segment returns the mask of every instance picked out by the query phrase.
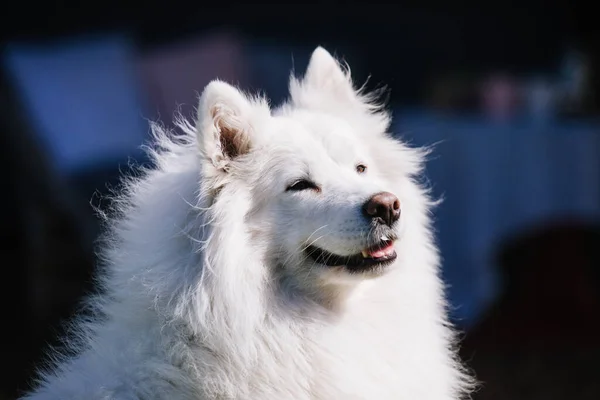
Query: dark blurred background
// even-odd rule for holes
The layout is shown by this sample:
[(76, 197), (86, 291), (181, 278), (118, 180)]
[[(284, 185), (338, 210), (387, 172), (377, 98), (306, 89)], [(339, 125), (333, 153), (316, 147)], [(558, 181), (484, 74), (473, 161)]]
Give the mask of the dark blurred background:
[(368, 88), (388, 84), (394, 118), (393, 133), (415, 145), (437, 145), (426, 172), (435, 194), (446, 199), (436, 211), (436, 228), (444, 259), (443, 276), (448, 285), (453, 320), (464, 333), (462, 355), (483, 383), (475, 400), (600, 399), (600, 230), (600, 35), (594, 3), (581, 0), (459, 1), (421, 1), (418, 6), (403, 2), (394, 5), (324, 2), (299, 5), (238, 5), (222, 2), (156, 1), (86, 2), (66, 1), (7, 1), (1, 7), (0, 132), (3, 172), (0, 217), (2, 321), (0, 399), (12, 399), (30, 384), (33, 369), (47, 345), (53, 345), (84, 294), (93, 290), (95, 240), (101, 228), (91, 206), (107, 207), (103, 195), (125, 174), (147, 161), (139, 147), (149, 137), (148, 119), (170, 124), (175, 110), (190, 116), (197, 94), (215, 76), (250, 90), (263, 89), (276, 104), (286, 96), (289, 69), (302, 72), (314, 47), (319, 44), (348, 61), (358, 84), (370, 77)]

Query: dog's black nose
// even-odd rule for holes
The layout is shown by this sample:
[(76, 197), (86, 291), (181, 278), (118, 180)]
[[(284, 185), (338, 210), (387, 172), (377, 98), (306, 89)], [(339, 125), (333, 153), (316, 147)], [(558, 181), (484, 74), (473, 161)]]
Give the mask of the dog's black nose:
[(391, 226), (400, 218), (400, 201), (394, 194), (387, 192), (381, 192), (372, 196), (363, 206), (363, 211), (366, 217), (379, 220), (378, 222)]

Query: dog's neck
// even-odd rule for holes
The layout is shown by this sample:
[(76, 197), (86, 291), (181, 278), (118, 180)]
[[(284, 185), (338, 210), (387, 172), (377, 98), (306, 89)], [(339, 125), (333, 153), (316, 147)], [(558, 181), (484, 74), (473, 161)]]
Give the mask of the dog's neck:
[(344, 281), (333, 281), (326, 279), (317, 280), (308, 285), (304, 282), (299, 281), (296, 277), (285, 273), (285, 268), (280, 266), (276, 269), (279, 273), (277, 278), (274, 282), (276, 286), (272, 288), (273, 293), (276, 298), (276, 303), (280, 304), (288, 310), (296, 310), (299, 314), (304, 314), (304, 310), (310, 310), (313, 314), (317, 309), (324, 316), (341, 315), (347, 310), (348, 306), (353, 300), (362, 296), (364, 292), (374, 281), (370, 279), (363, 280), (356, 279)]

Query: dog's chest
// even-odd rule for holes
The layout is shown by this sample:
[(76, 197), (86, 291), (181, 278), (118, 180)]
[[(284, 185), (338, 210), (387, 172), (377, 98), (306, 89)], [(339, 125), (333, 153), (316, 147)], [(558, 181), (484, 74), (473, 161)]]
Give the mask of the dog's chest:
[(377, 331), (377, 324), (367, 324), (342, 323), (341, 325), (333, 327), (324, 331), (318, 341), (318, 349), (315, 356), (315, 370), (315, 399), (387, 399), (398, 382), (398, 349), (396, 345), (389, 343), (386, 332)]
[(435, 369), (430, 367), (439, 361), (439, 340), (434, 336), (423, 333), (423, 329), (416, 326), (401, 326), (402, 320), (401, 316), (391, 313), (377, 316), (365, 314), (359, 317), (354, 316), (322, 331), (317, 339), (313, 362), (314, 371), (313, 392), (313, 399), (333, 400), (338, 399), (419, 399), (441, 398), (434, 394), (440, 388), (434, 388), (431, 384), (437, 381)]
[(423, 309), (414, 305), (409, 309), (387, 303), (376, 303), (372, 300), (358, 304), (345, 316), (334, 321), (307, 323), (274, 324), (262, 341), (260, 368), (252, 379), (254, 383), (263, 382), (262, 388), (255, 386), (251, 398), (272, 399), (325, 400), (350, 399), (446, 399), (439, 394), (446, 391), (446, 371), (440, 368), (446, 361), (442, 350), (445, 346), (442, 333), (432, 317)]

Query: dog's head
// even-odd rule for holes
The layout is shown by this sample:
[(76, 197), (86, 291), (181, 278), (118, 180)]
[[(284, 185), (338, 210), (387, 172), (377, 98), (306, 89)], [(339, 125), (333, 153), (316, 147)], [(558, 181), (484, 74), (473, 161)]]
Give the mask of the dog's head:
[(421, 154), (388, 136), (389, 117), (384, 111), (374, 105), (369, 96), (354, 89), (349, 75), (326, 50), (317, 47), (312, 56), (303, 79), (290, 79), (290, 101), (279, 109), (271, 110), (264, 100), (250, 98), (226, 83), (215, 81), (208, 85), (201, 97), (197, 130), (203, 162), (203, 181), (213, 207), (237, 195), (241, 199), (235, 204), (246, 209), (240, 215), (253, 247), (260, 255), (265, 265), (303, 282), (337, 283), (354, 282), (362, 278), (377, 276), (394, 267), (406, 227), (405, 220), (411, 211), (415, 188), (411, 178), (421, 167)]

